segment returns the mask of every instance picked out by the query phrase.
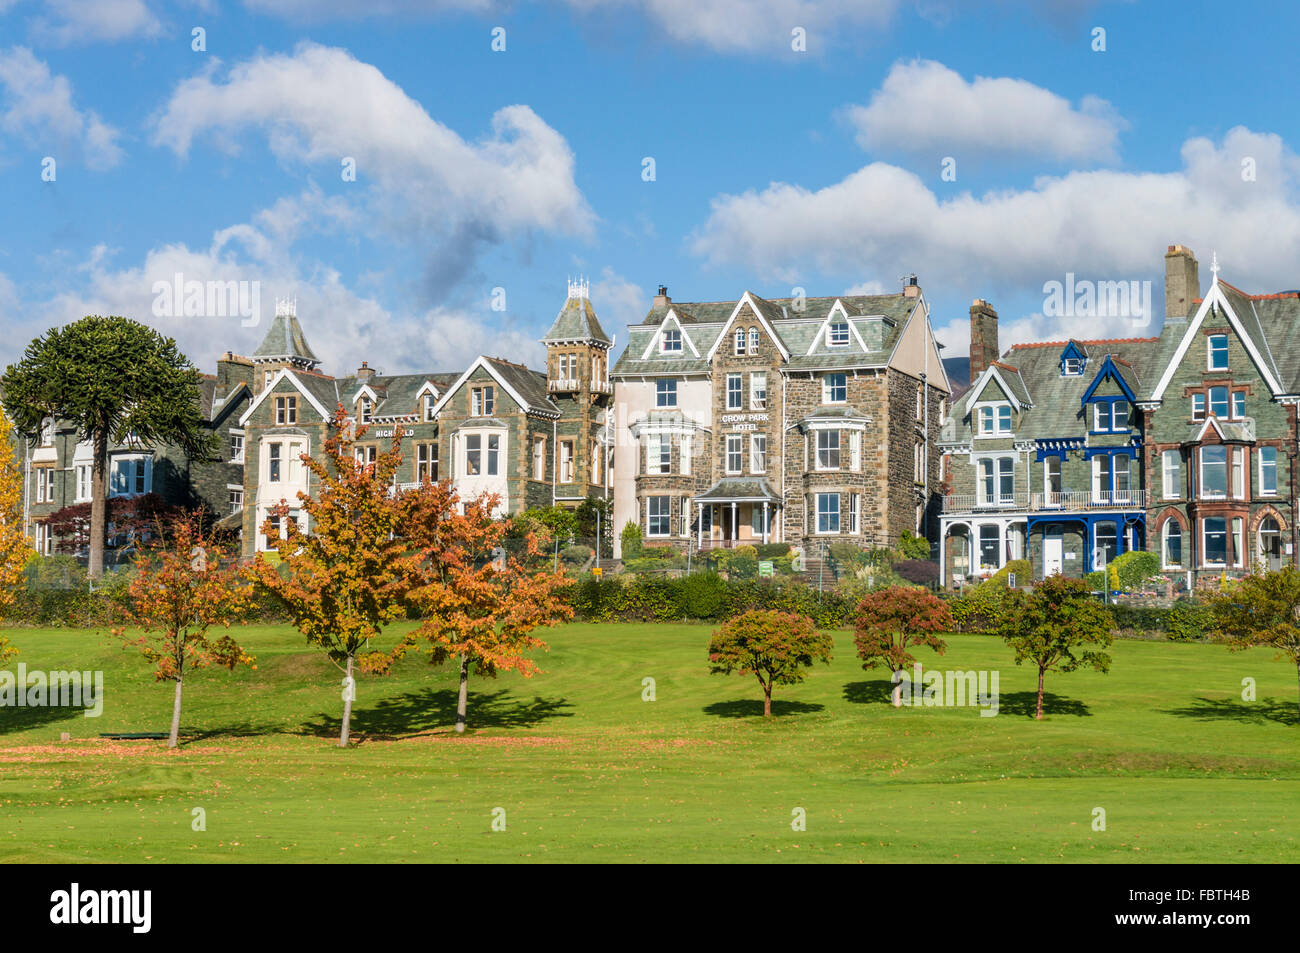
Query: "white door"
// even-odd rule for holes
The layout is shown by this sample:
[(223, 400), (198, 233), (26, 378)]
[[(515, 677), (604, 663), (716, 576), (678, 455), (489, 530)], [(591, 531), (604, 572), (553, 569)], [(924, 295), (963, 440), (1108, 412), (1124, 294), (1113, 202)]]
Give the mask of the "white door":
[(1045, 536), (1043, 542), (1043, 552), (1044, 578), (1052, 575), (1061, 573), (1063, 568), (1063, 537), (1059, 536)]

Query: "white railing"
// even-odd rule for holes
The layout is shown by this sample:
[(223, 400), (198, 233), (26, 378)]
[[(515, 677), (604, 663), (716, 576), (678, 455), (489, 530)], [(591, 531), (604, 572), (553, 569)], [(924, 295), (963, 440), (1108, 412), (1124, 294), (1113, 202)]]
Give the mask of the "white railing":
[(1066, 491), (1029, 493), (1025, 491), (1018, 491), (1011, 494), (951, 494), (943, 497), (943, 513), (955, 513), (1007, 511), (1053, 511), (1074, 512), (1099, 508), (1143, 509), (1146, 505), (1148, 492), (1144, 489), (1133, 489), (1126, 491)]
[(592, 383), (591, 390), (596, 393), (607, 394), (612, 394), (613, 387), (611, 381), (609, 380)]
[(570, 378), (566, 379), (553, 379), (548, 381), (548, 392), (560, 392), (575, 391), (579, 389), (579, 381), (575, 378)]

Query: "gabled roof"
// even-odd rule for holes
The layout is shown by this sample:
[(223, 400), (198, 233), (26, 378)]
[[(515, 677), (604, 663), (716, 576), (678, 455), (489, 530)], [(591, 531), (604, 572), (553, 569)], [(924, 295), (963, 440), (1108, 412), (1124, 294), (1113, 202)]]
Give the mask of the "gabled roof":
[(328, 403), (328, 392), (322, 393), (321, 382), (332, 383), (332, 379), (324, 378), (319, 375), (301, 374), (287, 368), (281, 368), (240, 417), (241, 426), (247, 423), (255, 412), (271, 395), (275, 388), (282, 380), (286, 380), (307, 399), (308, 403), (325, 420), (333, 419), (333, 412), (328, 408), (334, 406)]
[(1081, 404), (1087, 403), (1093, 396), (1100, 384), (1107, 378), (1115, 380), (1119, 385), (1129, 402), (1135, 402), (1137, 393), (1136, 380), (1131, 367), (1125, 362), (1114, 359), (1112, 355), (1107, 354), (1088, 387), (1080, 399)]
[(1033, 402), (1027, 385), (1021, 375), (1018, 367), (996, 361), (991, 363), (971, 385), (964, 398), (963, 409), (964, 413), (968, 413), (989, 383), (995, 381), (1017, 410), (1030, 406)]
[(491, 358), (480, 356), (449, 386), (445, 389), (435, 406), (435, 413), (441, 413), (451, 398), (470, 378), (476, 370), (483, 369), (506, 391), (525, 412), (543, 414), (549, 416), (559, 416), (560, 408), (550, 399), (547, 389), (547, 379), (545, 374), (500, 358)]

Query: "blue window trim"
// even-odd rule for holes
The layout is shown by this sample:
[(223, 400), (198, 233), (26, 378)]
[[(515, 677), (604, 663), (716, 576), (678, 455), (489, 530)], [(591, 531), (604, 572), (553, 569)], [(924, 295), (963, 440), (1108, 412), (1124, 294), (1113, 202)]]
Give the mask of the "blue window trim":
[[(1087, 370), (1088, 360), (1087, 356), (1083, 353), (1074, 341), (1070, 340), (1060, 355), (1058, 363), (1062, 376), (1081, 376)], [(1067, 375), (1065, 369), (1065, 362), (1069, 359), (1075, 359), (1081, 361), (1081, 367), (1078, 375)]]
[(1084, 451), (1084, 457), (1085, 461), (1090, 461), (1094, 456), (1103, 455), (1124, 455), (1129, 457), (1134, 460), (1138, 460), (1141, 448), (1140, 444), (1123, 447), (1100, 447), (1086, 448)]

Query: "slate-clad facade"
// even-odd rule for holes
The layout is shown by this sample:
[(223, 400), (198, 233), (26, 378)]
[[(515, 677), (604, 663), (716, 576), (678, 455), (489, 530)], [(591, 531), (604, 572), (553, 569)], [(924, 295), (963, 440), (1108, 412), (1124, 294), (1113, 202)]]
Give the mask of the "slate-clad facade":
[(290, 505), (290, 517), (305, 525), (305, 515), (292, 507), (299, 492), (313, 493), (313, 478), (300, 459), (303, 453), (320, 460), (337, 406), (367, 429), (357, 446), (358, 455), (372, 458), (388, 446), (400, 427), (404, 455), (396, 478), (399, 485), (412, 486), (424, 480), (451, 480), (463, 500), (490, 492), (500, 497), (499, 513), (515, 513), (532, 506), (573, 505), (589, 496), (608, 495), (612, 448), (606, 427), (611, 397), (608, 356), (612, 343), (599, 324), (584, 282), (572, 282), (566, 302), (544, 340), (548, 349), (548, 371), (541, 372), (502, 358), (480, 357), (465, 370), (395, 375), (379, 374), (364, 361), (354, 374), (338, 378), (322, 372), (291, 303), (278, 302), (273, 324), (252, 359), (256, 394), (241, 419), (247, 445), (244, 472), (243, 546), (246, 555), (271, 547), (264, 526), (272, 510), (283, 501)]
[(615, 459), (615, 525), (620, 529), (630, 522), (640, 526), (645, 540), (699, 548), (779, 541), (819, 550), (822, 542), (851, 541), (864, 546), (892, 545), (904, 531), (926, 533), (928, 505), (938, 483), (938, 456), (933, 443), (950, 389), (930, 326), (929, 309), (914, 282), (899, 294), (766, 300), (748, 291), (735, 301), (674, 303), (662, 286), (643, 322), (629, 326), (629, 342), (613, 371), (619, 451)]
[[(1166, 315), (1159, 337), (1017, 345), (986, 367), (978, 364), (989, 348), (972, 349), (972, 386), (955, 403), (940, 438), (948, 476), (941, 523), (941, 574), (950, 585), (988, 575), (1013, 559), (1028, 558), (1034, 579), (1057, 572), (1076, 577), (1102, 568), (1123, 551), (1140, 548), (1159, 554), (1163, 571), (1188, 585), (1296, 561), (1296, 411), (1300, 390), (1300, 291), (1251, 296), (1220, 278), (1216, 264), (1209, 290), (1201, 297), (1198, 265), (1190, 249), (1174, 244), (1166, 256)], [(972, 307), (972, 334), (988, 339), (987, 305)]]

